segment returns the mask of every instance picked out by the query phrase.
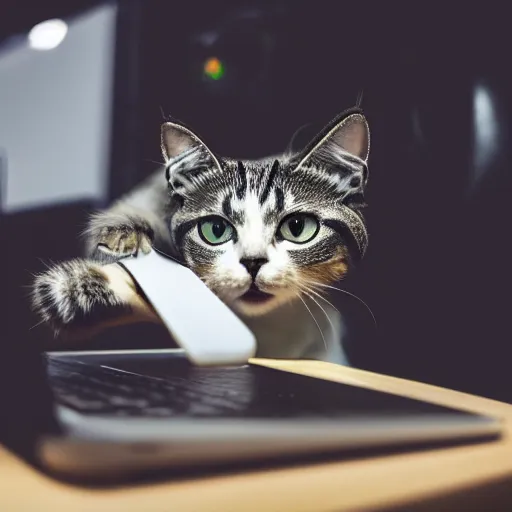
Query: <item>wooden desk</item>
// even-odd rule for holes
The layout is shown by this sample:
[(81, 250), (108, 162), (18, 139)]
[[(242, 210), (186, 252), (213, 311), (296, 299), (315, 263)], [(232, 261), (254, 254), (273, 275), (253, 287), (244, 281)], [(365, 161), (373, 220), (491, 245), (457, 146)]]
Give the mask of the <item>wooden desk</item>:
[(404, 511), (419, 510), (494, 510), (512, 510), (512, 405), (505, 404), (427, 385), (319, 362), (254, 360), (259, 364), (336, 381), (382, 390), (405, 396), (423, 399), (442, 405), (453, 406), (505, 418), (507, 434), (500, 442), (343, 462), (334, 462), (225, 475), (178, 482), (171, 481), (114, 489), (92, 490), (66, 485), (52, 480), (29, 467), (0, 447), (0, 510), (7, 512), (29, 511), (60, 512), (174, 511), (179, 512), (228, 511), (257, 512), (371, 510), (401, 507)]

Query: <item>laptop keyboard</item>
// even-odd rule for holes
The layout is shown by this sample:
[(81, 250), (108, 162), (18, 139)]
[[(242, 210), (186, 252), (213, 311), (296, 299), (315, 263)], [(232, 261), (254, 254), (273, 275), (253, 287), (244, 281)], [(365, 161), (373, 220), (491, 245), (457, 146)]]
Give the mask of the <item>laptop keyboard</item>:
[(85, 414), (148, 417), (206, 417), (231, 418), (235, 417), (270, 418), (322, 418), (379, 417), (415, 417), (432, 414), (467, 415), (467, 413), (453, 411), (434, 405), (366, 389), (293, 374), (253, 365), (235, 368), (206, 368), (193, 366), (183, 357), (116, 358), (108, 362), (86, 363), (77, 358), (48, 356), (47, 373), (57, 402)]
[(213, 381), (209, 374), (212, 370), (205, 370), (194, 379), (193, 372), (190, 379), (172, 375), (166, 378), (149, 377), (103, 366), (63, 360), (59, 358), (50, 358), (48, 362), (48, 372), (55, 397), (59, 403), (86, 414), (102, 415), (163, 417), (176, 416), (241, 416), (252, 399), (251, 386), (247, 386), (247, 373), (241, 372), (237, 377), (236, 370), (214, 370), (215, 374)]

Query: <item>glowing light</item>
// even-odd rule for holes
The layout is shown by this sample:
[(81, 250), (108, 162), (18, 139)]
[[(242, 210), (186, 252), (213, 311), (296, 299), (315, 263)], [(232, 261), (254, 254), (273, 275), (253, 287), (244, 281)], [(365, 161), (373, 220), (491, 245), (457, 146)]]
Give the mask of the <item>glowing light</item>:
[(223, 76), (225, 71), (223, 63), (219, 59), (215, 57), (211, 57), (205, 61), (203, 70), (205, 75), (210, 78), (214, 80), (219, 80)]
[(34, 26), (30, 31), (28, 35), (29, 47), (35, 50), (50, 50), (55, 48), (61, 44), (67, 34), (68, 28), (66, 23), (59, 19), (50, 19)]

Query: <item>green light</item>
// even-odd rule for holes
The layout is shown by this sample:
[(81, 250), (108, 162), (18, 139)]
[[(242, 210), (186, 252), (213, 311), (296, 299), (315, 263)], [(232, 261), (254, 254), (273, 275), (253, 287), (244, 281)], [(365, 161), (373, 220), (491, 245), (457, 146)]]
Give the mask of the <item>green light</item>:
[(205, 75), (210, 79), (217, 80), (221, 79), (224, 74), (224, 65), (219, 59), (215, 57), (211, 57), (205, 61), (203, 69)]

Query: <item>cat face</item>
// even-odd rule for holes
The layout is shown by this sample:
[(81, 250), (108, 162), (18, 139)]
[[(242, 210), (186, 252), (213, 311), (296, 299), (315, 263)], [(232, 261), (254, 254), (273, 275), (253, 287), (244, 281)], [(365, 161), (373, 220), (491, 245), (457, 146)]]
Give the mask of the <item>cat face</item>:
[(215, 156), (197, 136), (182, 126), (167, 122), (162, 128), (162, 147), (166, 163), (166, 175), (172, 200), (176, 206), (170, 221), (171, 235), (185, 262), (222, 300), (243, 315), (249, 316), (264, 314), (284, 303), (320, 291), (322, 287), (340, 279), (345, 275), (353, 261), (365, 254), (367, 235), (363, 219), (359, 210), (363, 202), (363, 193), (367, 178), (367, 161), (369, 149), (369, 132), (365, 118), (358, 110), (334, 119), (303, 152), (255, 161), (237, 160)]

